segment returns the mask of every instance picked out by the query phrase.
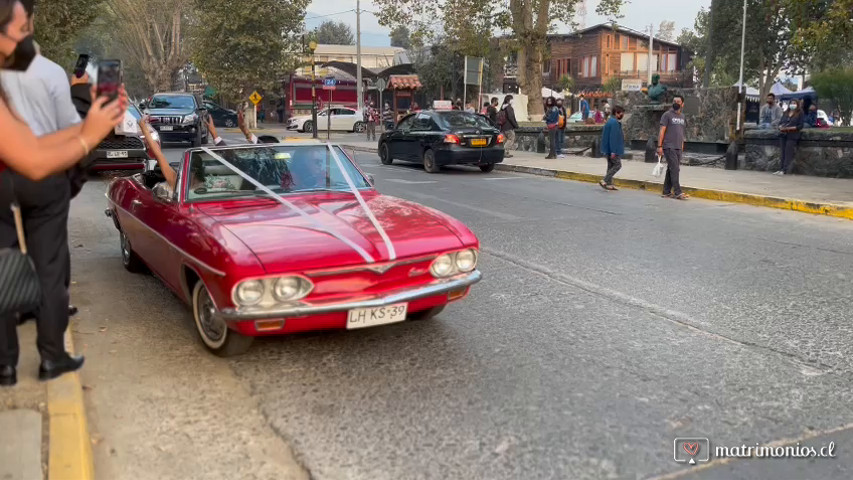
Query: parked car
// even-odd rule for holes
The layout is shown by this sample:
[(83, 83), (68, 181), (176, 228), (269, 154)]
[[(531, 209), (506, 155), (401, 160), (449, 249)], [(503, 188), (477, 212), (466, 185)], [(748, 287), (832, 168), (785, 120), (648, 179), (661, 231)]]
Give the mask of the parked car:
[[(141, 132), (135, 135), (119, 135), (113, 132), (100, 143), (95, 150), (88, 168), (91, 171), (124, 170), (143, 170), (147, 168), (148, 160), (152, 157), (147, 150)], [(126, 132), (135, 129), (134, 123), (142, 118), (142, 112), (134, 105), (130, 105), (124, 120), (128, 124), (124, 126)], [(160, 141), (159, 135), (156, 131), (151, 133), (156, 141)]]
[[(108, 215), (119, 232), (122, 262), (129, 271), (149, 269), (190, 306), (196, 329), (204, 345), (214, 354), (226, 356), (245, 352), (254, 337), (327, 329), (355, 329), (436, 316), (450, 303), (465, 298), (471, 286), (482, 278), (477, 268), (479, 241), (463, 223), (428, 207), (378, 193), (371, 180), (340, 147), (310, 142), (286, 143), (188, 150), (176, 168), (180, 175), (175, 193), (161, 187), (162, 173), (156, 170), (115, 180), (108, 186)], [(167, 322), (162, 328), (177, 328)]]
[(204, 105), (213, 121), (214, 125), (218, 127), (223, 127), (232, 128), (238, 126), (238, 113), (234, 110), (224, 108), (213, 102), (205, 100)]
[(389, 165), (396, 159), (405, 161), (422, 163), (428, 173), (437, 173), (444, 165), (477, 165), (484, 172), (491, 172), (496, 164), (502, 162), (505, 154), (504, 145), (505, 138), (498, 128), (482, 115), (458, 111), (423, 111), (405, 116), (393, 130), (384, 132), (379, 139), (379, 155), (383, 164)]
[[(318, 111), (318, 131), (328, 131), (331, 123), (331, 131), (344, 131), (361, 133), (365, 131), (366, 126), (363, 116), (360, 111), (350, 108), (337, 107), (327, 110)], [(313, 132), (315, 128), (311, 114), (291, 117), (288, 121), (287, 129), (302, 132)]]
[(146, 113), (150, 115), (151, 125), (158, 131), (163, 142), (190, 142), (195, 148), (208, 143), (209, 134), (207, 130), (206, 119), (207, 111), (200, 97), (190, 93), (157, 93), (148, 103)]

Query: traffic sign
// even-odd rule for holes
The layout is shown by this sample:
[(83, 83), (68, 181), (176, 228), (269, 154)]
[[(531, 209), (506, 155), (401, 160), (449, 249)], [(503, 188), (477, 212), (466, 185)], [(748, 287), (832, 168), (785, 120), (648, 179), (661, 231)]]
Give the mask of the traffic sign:
[(323, 91), (324, 90), (332, 90), (332, 91), (336, 89), (336, 79), (333, 77), (329, 77), (324, 79)]
[(256, 105), (260, 103), (263, 97), (256, 91), (254, 91), (249, 98), (252, 102), (255, 106)]

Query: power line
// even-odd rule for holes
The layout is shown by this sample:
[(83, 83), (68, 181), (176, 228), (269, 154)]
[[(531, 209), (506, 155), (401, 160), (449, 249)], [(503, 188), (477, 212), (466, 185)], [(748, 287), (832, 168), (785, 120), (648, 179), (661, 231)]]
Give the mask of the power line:
[(309, 20), (313, 19), (322, 18), (339, 15), (347, 13), (355, 12), (355, 9), (351, 9), (349, 10), (343, 11), (329, 14), (321, 15), (317, 15), (309, 17), (306, 17), (305, 20)]

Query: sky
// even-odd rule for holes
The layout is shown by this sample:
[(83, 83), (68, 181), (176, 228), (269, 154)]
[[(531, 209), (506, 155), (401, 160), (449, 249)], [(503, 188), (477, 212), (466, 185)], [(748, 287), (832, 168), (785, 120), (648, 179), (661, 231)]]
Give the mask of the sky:
[[(626, 0), (630, 2), (623, 9), (624, 17), (618, 21), (621, 25), (642, 31), (652, 24), (657, 28), (662, 20), (673, 20), (676, 24), (676, 33), (680, 32), (682, 28), (693, 28), (694, 20), (701, 7), (708, 8), (712, 0)], [(342, 21), (350, 25), (355, 34), (356, 28), (356, 0), (313, 0), (309, 6), (305, 24), (309, 30), (314, 28), (326, 20)], [(361, 20), (362, 34), (362, 44), (366, 46), (388, 46), (390, 42), (388, 37), (389, 29), (380, 26), (374, 14), (370, 13), (379, 10), (368, 0), (363, 0), (360, 5), (363, 11)], [(600, 0), (585, 0), (587, 12), (585, 25), (590, 26), (606, 22), (606, 18), (595, 15), (595, 9)]]

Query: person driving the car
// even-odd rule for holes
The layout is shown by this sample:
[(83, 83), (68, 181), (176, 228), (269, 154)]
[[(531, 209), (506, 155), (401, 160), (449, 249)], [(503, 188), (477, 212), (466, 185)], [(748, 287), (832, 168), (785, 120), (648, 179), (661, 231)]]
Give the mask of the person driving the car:
[(296, 189), (312, 189), (325, 188), (327, 183), (326, 178), (327, 149), (324, 147), (312, 147), (300, 151), (294, 158), (291, 164), (291, 170), (296, 178), (294, 182)]

